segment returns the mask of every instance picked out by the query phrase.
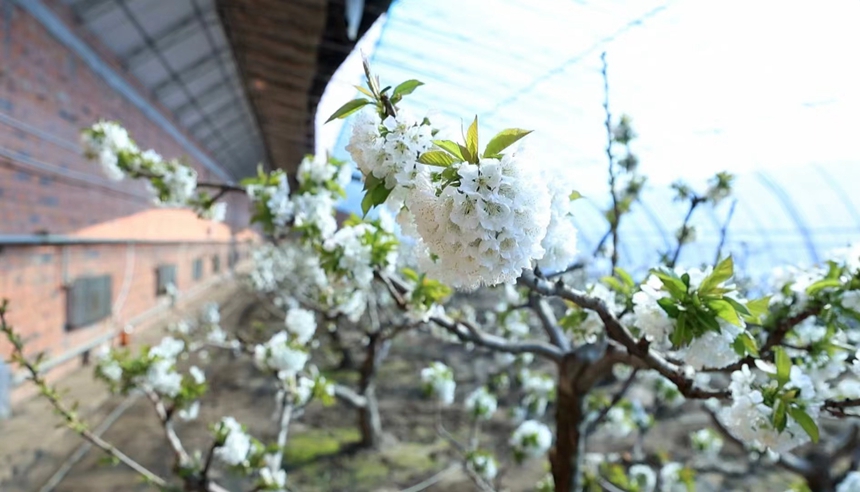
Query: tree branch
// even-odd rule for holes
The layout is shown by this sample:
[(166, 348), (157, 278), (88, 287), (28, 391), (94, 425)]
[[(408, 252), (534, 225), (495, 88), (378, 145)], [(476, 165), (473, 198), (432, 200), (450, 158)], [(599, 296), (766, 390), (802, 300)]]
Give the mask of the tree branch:
[[(766, 359), (767, 356), (772, 354), (772, 349), (782, 343), (790, 330), (812, 316), (817, 316), (821, 310), (821, 306), (815, 305), (809, 307), (805, 310), (793, 316), (781, 319), (777, 324), (773, 331), (769, 333), (768, 338), (761, 348), (759, 349), (760, 359)], [(704, 372), (729, 372), (739, 370), (745, 365), (752, 366), (755, 362), (756, 358), (751, 356), (746, 356), (737, 362), (720, 368), (705, 368), (701, 370)]]
[(35, 365), (26, 358), (23, 353), (23, 343), (19, 335), (13, 331), (12, 327), (8, 325), (5, 316), (8, 304), (6, 299), (0, 305), (0, 329), (12, 344), (13, 348), (12, 360), (27, 371), (30, 378), (42, 394), (66, 422), (66, 426), (103, 451), (116, 459), (143, 477), (149, 482), (161, 488), (168, 488), (167, 481), (146, 468), (103, 439), (91, 432), (75, 413), (63, 404), (54, 388), (50, 387)]
[(279, 428), (277, 440), (278, 451), (275, 454), (276, 458), (269, 463), (269, 468), (273, 474), (277, 473), (282, 468), (283, 455), (284, 449), (286, 445), (289, 431), (289, 425), (292, 417), (294, 406), (289, 400), (291, 395), (285, 389), (281, 403), (282, 407), (279, 422)]
[(617, 391), (608, 405), (604, 407), (593, 421), (586, 426), (586, 434), (590, 434), (594, 432), (598, 426), (606, 417), (612, 408), (616, 406), (622, 399), (632, 385), (638, 373), (639, 369), (637, 367), (630, 375), (619, 390)]
[(636, 341), (630, 333), (609, 310), (603, 301), (597, 298), (590, 297), (581, 292), (575, 291), (564, 286), (563, 282), (551, 283), (544, 279), (537, 278), (533, 272), (525, 272), (520, 278), (520, 282), (542, 295), (558, 297), (571, 301), (583, 308), (596, 312), (604, 324), (608, 336), (625, 347), (630, 354), (636, 356), (649, 367), (673, 382), (680, 392), (687, 398), (700, 399), (716, 398), (725, 399), (731, 396), (727, 390), (710, 391), (695, 387), (693, 380), (687, 377), (679, 367), (671, 365), (662, 355), (650, 349), (649, 343), (644, 339)]
[(621, 209), (618, 205), (618, 192), (615, 188), (615, 158), (612, 154), (612, 114), (609, 110), (609, 75), (607, 74), (606, 53), (605, 50), (600, 56), (601, 67), (600, 74), (603, 78), (603, 110), (606, 115), (606, 119), (604, 123), (606, 127), (606, 156), (609, 161), (609, 191), (612, 196), (612, 220), (609, 221), (610, 229), (612, 236), (612, 271), (618, 264), (618, 227), (621, 222)]
[(728, 230), (729, 225), (733, 217), (737, 203), (737, 199), (733, 200), (728, 213), (725, 221), (722, 226), (720, 230), (720, 238), (715, 257), (714, 264), (718, 264), (721, 259), (722, 254), (722, 250), (725, 244), (727, 238)]
[(367, 405), (367, 400), (364, 396), (360, 395), (353, 390), (345, 386), (338, 384), (333, 385), (335, 397), (355, 408), (365, 408)]
[(171, 412), (168, 412), (160, 396), (151, 390), (145, 390), (145, 393), (153, 404), (164, 429), (165, 436), (170, 446), (174, 453), (179, 467), (182, 467), (190, 462), (190, 457), (184, 448), (180, 439), (176, 433), (173, 424)]
[(838, 417), (857, 416), (845, 413), (846, 409), (860, 406), (860, 398), (854, 398), (852, 399), (848, 399), (836, 401), (832, 400), (826, 400), (822, 405), (821, 409), (828, 412), (833, 415)]
[[(560, 361), (563, 355), (562, 350), (551, 344), (539, 341), (512, 342), (502, 337), (483, 332), (471, 323), (460, 320), (455, 320), (445, 315), (431, 317), (430, 321), (443, 328), (458, 337), (461, 341), (468, 342), (490, 349), (510, 353), (532, 353), (549, 359), (556, 362)], [(404, 299), (409, 290), (405, 283), (393, 276), (377, 272), (377, 276), (385, 283), (396, 303), (402, 310), (408, 310), (408, 305)]]
[(692, 216), (695, 210), (700, 204), (705, 202), (706, 199), (695, 194), (690, 201), (690, 206), (687, 213), (684, 218), (678, 234), (678, 243), (671, 259), (667, 263), (668, 268), (674, 268), (676, 264), (683, 246), (686, 244), (685, 240), (687, 239), (689, 232), (688, 227)]
[(537, 313), (545, 332), (552, 343), (563, 351), (571, 351), (571, 344), (559, 325), (551, 308), (546, 301), (540, 298), (536, 295), (529, 295), (529, 306)]

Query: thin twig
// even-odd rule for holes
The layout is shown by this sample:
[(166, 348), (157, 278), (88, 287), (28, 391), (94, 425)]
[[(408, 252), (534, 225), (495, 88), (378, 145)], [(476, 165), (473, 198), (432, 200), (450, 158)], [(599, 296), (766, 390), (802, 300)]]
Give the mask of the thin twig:
[(403, 489), (399, 492), (420, 492), (436, 484), (446, 475), (461, 467), (457, 464), (453, 464), (425, 480), (405, 489)]
[(533, 311), (538, 315), (545, 332), (552, 343), (564, 351), (569, 351), (571, 348), (570, 340), (566, 337), (562, 329), (559, 325), (551, 308), (546, 301), (535, 294), (529, 296), (529, 304)]
[(20, 338), (7, 323), (5, 315), (9, 301), (4, 300), (0, 306), (0, 329), (13, 345), (13, 360), (29, 373), (30, 378), (42, 394), (66, 422), (66, 426), (77, 433), (100, 449), (118, 460), (142, 476), (149, 482), (165, 489), (168, 485), (167, 481), (146, 468), (89, 430), (84, 422), (80, 420), (76, 414), (65, 406), (60, 400), (57, 391), (50, 387), (37, 368), (23, 355), (23, 344)]
[[(468, 342), (490, 349), (510, 353), (530, 353), (541, 356), (556, 362), (560, 361), (563, 353), (557, 346), (541, 341), (532, 341), (512, 342), (502, 337), (486, 333), (471, 323), (461, 320), (454, 320), (445, 315), (431, 316), (430, 321), (443, 328), (458, 337), (461, 341)], [(377, 272), (378, 276), (388, 288), (398, 307), (404, 310), (409, 308), (403, 297), (410, 291), (404, 282), (388, 274)]]
[(686, 243), (689, 233), (689, 223), (694, 212), (698, 206), (706, 201), (706, 199), (695, 194), (690, 200), (690, 206), (683, 220), (681, 228), (679, 230), (676, 247), (672, 256), (667, 263), (668, 268), (674, 268), (680, 255), (681, 251)]
[(720, 238), (718, 246), (716, 251), (716, 255), (714, 260), (714, 264), (718, 264), (721, 259), (722, 254), (722, 250), (725, 244), (727, 238), (728, 228), (733, 217), (735, 209), (737, 204), (737, 199), (733, 200), (728, 213), (726, 219), (721, 228), (720, 233)]
[(153, 404), (163, 427), (165, 436), (169, 444), (175, 455), (179, 468), (183, 467), (190, 462), (190, 457), (184, 448), (180, 438), (176, 434), (172, 419), (172, 412), (166, 409), (163, 402), (158, 394), (148, 389), (146, 393)]
[(279, 422), (279, 428), (277, 440), (278, 451), (275, 454), (275, 459), (268, 463), (273, 474), (278, 472), (281, 469), (284, 449), (286, 445), (289, 431), (289, 426), (293, 412), (293, 405), (290, 401), (291, 394), (285, 390), (281, 403), (282, 407)]
[(609, 404), (603, 408), (594, 420), (586, 426), (586, 434), (590, 434), (594, 432), (598, 426), (606, 417), (612, 408), (616, 406), (623, 398), (634, 382), (639, 369), (635, 368), (619, 390), (613, 397)]
[(620, 221), (620, 210), (616, 187), (615, 163), (612, 148), (613, 143), (612, 118), (609, 105), (609, 98), (608, 67), (606, 60), (606, 51), (601, 54), (602, 67), (601, 72), (603, 81), (604, 95), (603, 107), (605, 112), (605, 125), (607, 138), (606, 147), (606, 152), (608, 160), (609, 181), (612, 204), (613, 215), (610, 221), (613, 250), (611, 256), (611, 263), (613, 272), (618, 262), (619, 227)]

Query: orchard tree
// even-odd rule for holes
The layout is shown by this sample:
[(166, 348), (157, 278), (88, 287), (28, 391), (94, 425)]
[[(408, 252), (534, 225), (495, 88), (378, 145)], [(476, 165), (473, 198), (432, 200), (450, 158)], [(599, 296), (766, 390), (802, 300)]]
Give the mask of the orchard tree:
[[(298, 190), (290, 190), (284, 171), (261, 172), (237, 185), (198, 182), (191, 166), (140, 149), (118, 123), (102, 121), (83, 132), (87, 153), (112, 179), (144, 179), (158, 205), (191, 207), (203, 217), (221, 219), (225, 193), (247, 193), (255, 223), (271, 240), (257, 249), (247, 283), (284, 325), (265, 341), (253, 341), (243, 329), (231, 334), (221, 328), (217, 306), (207, 306), (200, 319), (178, 324), (169, 337), (136, 353), (113, 350), (102, 355), (95, 373), (116, 392), (142, 391), (151, 400), (173, 454), (178, 483), (152, 473), (91, 432), (45, 381), (36, 362), (26, 358), (20, 336), (2, 319), (2, 329), (14, 345), (14, 357), (73, 429), (162, 489), (172, 485), (186, 491), (225, 490), (212, 477), (215, 466), (252, 478), (251, 490), (290, 490), (282, 459), (290, 424), (313, 398), (329, 403), (336, 398), (355, 408), (364, 446), (380, 447), (385, 426), (378, 410), (377, 377), (396, 336), (406, 332), (494, 355), (486, 376), (461, 402), (470, 419), (465, 441), (447, 428), (441, 409), (457, 404), (456, 375), (446, 360), (433, 361), (415, 377), (438, 412), (435, 431), (450, 443), (466, 474), (480, 491), (502, 491), (506, 462), (484, 443), (482, 428), (508, 400), (513, 431), (507, 443), (512, 462), (547, 458), (551, 473), (536, 485), (539, 491), (692, 491), (700, 460), (675, 461), (647, 452), (643, 443), (657, 418), (684, 403), (701, 407), (713, 424), (689, 435), (691, 447), (707, 462), (715, 460), (727, 440), (746, 448), (752, 463), (774, 463), (799, 477), (795, 490), (848, 491), (860, 488), (857, 429), (841, 421), (860, 407), (860, 335), (860, 248), (835, 251), (825, 263), (804, 269), (788, 266), (777, 270), (767, 286), (751, 283), (723, 251), (728, 220), (712, 265), (678, 268), (684, 247), (696, 238), (691, 219), (699, 207), (720, 207), (731, 194), (732, 175), (720, 172), (700, 191), (681, 181), (673, 184), (678, 200), (689, 205), (674, 244), (640, 279), (620, 267), (620, 224), (641, 198), (645, 180), (630, 144), (636, 137), (630, 117), (613, 118), (605, 99), (609, 196), (606, 233), (594, 252), (579, 253), (572, 219), (578, 194), (571, 176), (554, 175), (523, 151), (530, 132), (512, 127), (486, 139), (475, 116), (461, 136), (448, 135), (428, 116), (410, 114), (404, 100), (423, 84), (415, 79), (385, 87), (365, 63), (366, 86), (331, 117), (353, 119), (348, 152), (363, 181), (361, 213), (339, 224), (333, 212), (353, 172), (350, 164), (325, 156), (307, 156), (297, 171)], [(228, 350), (253, 360), (277, 390), (277, 441), (261, 443), (229, 415), (212, 424), (211, 447), (199, 453), (187, 450), (175, 430), (176, 423), (196, 417), (207, 385), (200, 352), (205, 348)], [(323, 337), (363, 350), (355, 386), (342, 385), (319, 376), (317, 347)], [(588, 438), (600, 434), (604, 440), (636, 436), (634, 449), (625, 455), (593, 452)], [(644, 399), (631, 389), (644, 390), (653, 397)]]

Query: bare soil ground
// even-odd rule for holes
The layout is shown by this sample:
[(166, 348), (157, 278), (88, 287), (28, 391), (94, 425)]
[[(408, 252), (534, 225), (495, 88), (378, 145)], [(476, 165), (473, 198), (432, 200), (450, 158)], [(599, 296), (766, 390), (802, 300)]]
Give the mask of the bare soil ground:
[[(458, 402), (478, 384), (480, 374), (488, 370), (492, 360), (487, 354), (441, 343), (428, 343), (428, 337), (407, 333), (396, 340), (380, 372), (378, 392), (386, 441), (379, 451), (357, 450), (355, 444), (359, 439), (354, 411), (338, 403), (327, 408), (315, 403), (292, 425), (285, 460), (290, 482), (299, 491), (397, 492), (431, 478), (432, 483), (423, 490), (461, 492), (475, 490), (454, 463), (452, 449), (436, 434), (434, 407), (423, 399), (417, 373), (432, 360), (440, 360), (454, 368), (458, 384)], [(245, 356), (236, 357), (223, 351), (210, 351), (211, 361), (204, 366), (210, 386), (197, 421), (179, 425), (179, 433), (189, 449), (208, 449), (210, 438), (207, 426), (227, 414), (248, 425), (250, 433), (265, 442), (275, 441), (274, 387)], [(43, 401), (35, 398), (18, 407), (13, 419), (0, 422), (0, 492), (37, 492), (83, 442), (70, 431), (56, 427), (58, 420)], [(172, 456), (166, 447), (150, 402), (141, 397), (133, 402), (103, 436), (136, 460), (162, 476), (170, 476)], [(152, 490), (126, 468), (106, 464), (100, 451), (91, 449), (71, 468), (54, 490), (62, 492), (121, 491)], [(741, 450), (728, 444), (718, 463), (705, 464), (721, 472), (701, 475), (700, 491), (785, 491), (789, 477), (768, 467), (755, 470), (755, 477), (740, 463)], [(707, 415), (685, 408), (663, 418), (648, 435), (645, 449), (669, 453), (673, 459), (683, 461), (691, 455), (687, 435), (707, 424)], [(60, 386), (69, 390), (69, 397), (81, 402), (80, 412), (95, 429), (126, 397), (109, 395), (102, 385), (92, 380), (92, 371), (85, 368), (64, 379)], [(255, 319), (272, 330), (281, 323), (262, 309), (251, 295), (226, 289), (214, 297), (222, 302), (222, 323), (225, 328), (247, 333)], [(495, 450), (504, 466), (511, 465), (506, 443), (513, 425), (501, 414), (483, 428), (484, 446)], [(511, 491), (532, 490), (535, 482), (547, 472), (542, 459), (522, 466), (509, 466), (503, 484)], [(335, 369), (339, 357), (323, 346), (316, 361), (326, 375), (346, 385), (355, 381), (354, 372)], [(467, 417), (458, 405), (444, 412), (443, 422), (454, 434), (465, 431)], [(633, 440), (619, 442), (596, 435), (591, 442), (592, 450), (628, 451)], [(247, 482), (226, 476), (220, 481), (231, 490), (248, 490)], [(164, 331), (151, 328), (140, 342), (157, 341)]]

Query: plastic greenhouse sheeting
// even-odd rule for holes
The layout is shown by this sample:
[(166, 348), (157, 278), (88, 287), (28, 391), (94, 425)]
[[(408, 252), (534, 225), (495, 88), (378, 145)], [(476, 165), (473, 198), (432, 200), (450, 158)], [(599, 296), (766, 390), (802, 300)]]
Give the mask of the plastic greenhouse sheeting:
[[(629, 114), (639, 138), (632, 144), (642, 172), (650, 177), (642, 201), (622, 222), (622, 264), (636, 271), (654, 264), (661, 252), (671, 248), (687, 207), (674, 201), (669, 184), (680, 177), (697, 189), (704, 189), (707, 178), (724, 169), (735, 174), (736, 203), (724, 248), (751, 277), (765, 276), (776, 264), (809, 264), (821, 260), (830, 250), (860, 239), (860, 200), (852, 187), (860, 181), (860, 160), (855, 144), (860, 108), (860, 72), (853, 67), (853, 47), (860, 46), (860, 31), (852, 25), (860, 12), (860, 3), (845, 0), (822, 3), (783, 2), (627, 0), (594, 1), (548, 0), (533, 2), (522, 0), (403, 0), (393, 3), (369, 60), (385, 86), (415, 77), (425, 83), (401, 104), (419, 117), (434, 109), (433, 121), (456, 133), (477, 114), (485, 139), (507, 126), (536, 130), (525, 141), (533, 158), (576, 177), (577, 188), (586, 198), (576, 203), (576, 218), (583, 255), (588, 256), (608, 228), (602, 212), (608, 204), (601, 52), (607, 52), (610, 107), (614, 116)], [(713, 263), (722, 228), (732, 206), (729, 199), (714, 209), (703, 205), (694, 216), (697, 240), (683, 251), (679, 265)], [(343, 125), (333, 152), (345, 158), (350, 125)], [(360, 184), (355, 183), (345, 208), (358, 211)], [(361, 81), (359, 69), (343, 77)]]

